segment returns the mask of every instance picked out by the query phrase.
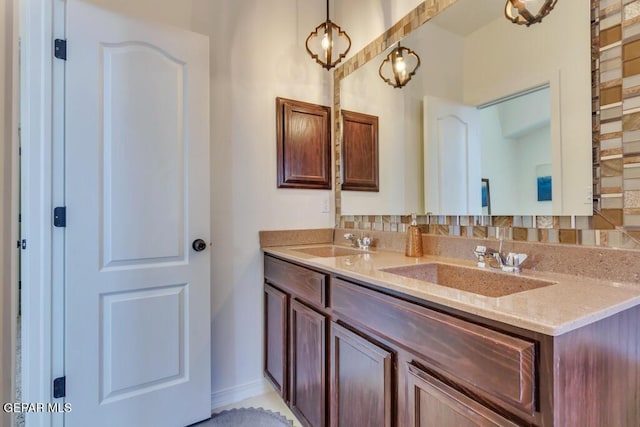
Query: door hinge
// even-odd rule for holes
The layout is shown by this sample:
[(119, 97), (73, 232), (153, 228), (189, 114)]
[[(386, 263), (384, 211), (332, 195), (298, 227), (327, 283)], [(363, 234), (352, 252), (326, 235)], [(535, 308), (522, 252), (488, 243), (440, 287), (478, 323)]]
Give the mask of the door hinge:
[(67, 41), (63, 39), (55, 39), (54, 44), (54, 56), (59, 59), (66, 60), (67, 60)]
[(58, 207), (54, 208), (54, 226), (57, 227), (66, 227), (66, 207)]
[(64, 375), (63, 377), (59, 377), (53, 380), (53, 397), (56, 398), (61, 398), (66, 396), (66, 378)]
[(22, 239), (21, 242), (21, 248), (24, 250), (26, 250), (27, 246), (27, 241), (26, 239)]

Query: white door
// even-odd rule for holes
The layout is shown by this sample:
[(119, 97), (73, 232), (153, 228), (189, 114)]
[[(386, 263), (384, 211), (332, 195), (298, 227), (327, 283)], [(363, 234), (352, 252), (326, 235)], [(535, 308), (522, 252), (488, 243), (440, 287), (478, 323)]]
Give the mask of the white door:
[[(209, 110), (208, 37), (121, 16), (76, 0), (67, 0), (67, 49), (65, 101), (65, 193), (67, 213), (65, 244), (65, 351), (66, 399), (73, 409), (64, 416), (66, 427), (184, 426), (209, 417), (211, 408), (210, 379), (210, 331)], [(195, 239), (203, 239), (208, 246), (198, 252), (191, 247)]]
[(478, 117), (476, 108), (435, 97), (427, 96), (424, 100), (424, 155), (425, 203), (426, 211), (441, 215), (481, 215), (481, 158)]

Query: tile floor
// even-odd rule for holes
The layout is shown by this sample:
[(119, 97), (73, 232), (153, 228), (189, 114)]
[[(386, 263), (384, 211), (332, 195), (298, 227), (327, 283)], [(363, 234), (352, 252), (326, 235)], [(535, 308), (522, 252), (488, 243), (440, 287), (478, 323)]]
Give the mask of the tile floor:
[(244, 407), (261, 407), (268, 410), (279, 413), (288, 419), (293, 421), (293, 427), (302, 427), (302, 424), (297, 419), (275, 391), (269, 391), (268, 393), (258, 396), (246, 399), (231, 405), (224, 406), (216, 409), (212, 412), (217, 413), (229, 409)]

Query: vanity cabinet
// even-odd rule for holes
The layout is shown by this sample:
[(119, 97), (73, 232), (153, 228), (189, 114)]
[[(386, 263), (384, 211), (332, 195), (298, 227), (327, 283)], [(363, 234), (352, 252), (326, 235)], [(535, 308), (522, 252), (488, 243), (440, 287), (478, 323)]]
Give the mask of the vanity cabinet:
[(310, 426), (325, 426), (326, 408), (326, 333), (327, 319), (325, 315), (293, 299), (291, 304), (290, 379), (290, 407), (296, 416)]
[(287, 376), (288, 364), (288, 347), (287, 343), (288, 331), (288, 295), (276, 288), (266, 283), (264, 289), (264, 339), (265, 343), (264, 362), (264, 374), (283, 399), (288, 400)]
[[(509, 335), (388, 295), (358, 284), (270, 256), (265, 256), (265, 338), (264, 363), (265, 375), (303, 424), (309, 427), (376, 427), (437, 425), (444, 427), (461, 425), (459, 420), (468, 418), (470, 425), (514, 425), (490, 409), (495, 408), (525, 418), (534, 414), (535, 376), (535, 342)], [(416, 360), (449, 381), (447, 385), (419, 369)]]
[(517, 424), (513, 423), (423, 371), (414, 365), (407, 363), (406, 368), (408, 393), (407, 398), (407, 414), (410, 427), (429, 427), (433, 426), (444, 427), (517, 427)]
[(551, 336), (439, 305), (371, 284), (363, 279), (322, 272), (266, 254), (265, 262), (265, 374), (306, 427), (418, 427), (501, 426), (580, 427), (588, 425), (637, 426), (640, 419), (640, 335), (636, 332), (640, 317), (640, 306), (636, 306), (556, 336)]
[(325, 427), (327, 423), (327, 401), (328, 361), (327, 354), (328, 316), (325, 311), (327, 284), (327, 275), (272, 257), (266, 256), (264, 264), (265, 281), (264, 286), (264, 316), (265, 322), (264, 375), (289, 405), (292, 411), (307, 427)]
[(417, 358), (428, 361), (429, 367), (445, 376), (466, 389), (498, 405), (529, 416), (533, 415), (535, 388), (535, 343), (519, 337), (515, 337), (406, 301), (336, 278), (332, 281), (331, 306), (334, 314), (341, 316), (345, 322), (363, 326), (409, 352)]
[(392, 352), (332, 321), (331, 328), (331, 427), (392, 427), (393, 389), (392, 377), (394, 368)]

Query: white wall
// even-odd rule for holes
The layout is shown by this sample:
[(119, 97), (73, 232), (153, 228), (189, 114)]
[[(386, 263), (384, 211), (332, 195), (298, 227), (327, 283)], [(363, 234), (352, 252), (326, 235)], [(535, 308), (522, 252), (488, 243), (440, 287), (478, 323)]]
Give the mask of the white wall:
[(479, 111), (482, 125), (481, 130), (482, 152), (481, 156), (482, 178), (488, 178), (490, 186), (491, 206), (491, 215), (551, 215), (552, 206), (551, 202), (537, 202), (536, 166), (551, 163), (551, 153), (549, 136), (550, 132), (549, 125), (522, 133), (519, 138), (509, 138), (504, 135), (505, 128), (513, 131), (516, 127), (506, 123), (509, 119), (501, 115), (499, 107), (491, 107)]
[(213, 235), (212, 268), (212, 380), (215, 405), (257, 391), (262, 383), (262, 342), (263, 338), (262, 285), (263, 280), (262, 257), (258, 241), (258, 230), (334, 227), (333, 213), (320, 213), (323, 200), (333, 200), (332, 191), (277, 189), (276, 160), (275, 97), (278, 96), (331, 106), (331, 74), (313, 62), (306, 52), (304, 42), (309, 32), (324, 19), (324, 3), (295, 0), (240, 0), (228, 1), (192, 0), (192, 30), (209, 35), (211, 40), (212, 230)]
[[(10, 352), (4, 351), (5, 343), (10, 342), (11, 324), (10, 310), (5, 309), (11, 306), (8, 301), (10, 294), (4, 292), (11, 284), (6, 282), (7, 279), (3, 273), (0, 279), (1, 286), (0, 297), (0, 306), (2, 310), (0, 314), (0, 338), (4, 348), (0, 352), (0, 396), (0, 402), (13, 401), (10, 397), (11, 389), (11, 361)], [(6, 104), (3, 100), (0, 105), (0, 188), (5, 195), (6, 185), (5, 181), (6, 155), (8, 143), (6, 139), (6, 130), (5, 116)], [(0, 99), (5, 100), (5, 80), (7, 72), (7, 59), (5, 54), (6, 32), (0, 30), (0, 76)], [(7, 257), (4, 249), (10, 247), (5, 239), (4, 227), (0, 231), (0, 263), (4, 264)], [(0, 224), (6, 224), (6, 198), (2, 197), (0, 201)], [(0, 7), (0, 28), (4, 30), (7, 24), (6, 8), (4, 2)], [(9, 424), (10, 416), (5, 414), (0, 414), (0, 424)]]
[[(560, 1), (542, 23), (529, 27), (514, 25), (502, 17), (468, 36), (465, 45), (465, 71), (464, 80), (465, 102), (476, 105), (556, 79), (559, 87), (552, 87), (552, 115), (555, 107), (561, 118), (561, 129), (552, 123), (551, 133), (561, 139), (561, 149), (554, 144), (553, 159), (554, 199), (562, 200), (562, 206), (554, 204), (554, 214), (592, 215), (593, 211), (591, 198), (587, 197), (592, 188), (591, 114), (590, 31), (590, 2), (564, 2)], [(560, 91), (559, 106), (554, 105), (554, 91)], [(562, 176), (562, 181), (556, 178)]]
[(482, 166), (482, 177), (490, 179), (491, 203), (491, 215), (552, 215), (552, 201), (537, 202), (537, 190), (536, 165), (552, 164), (551, 148), (550, 107), (550, 89), (544, 89), (479, 110), (481, 120)]
[(533, 213), (537, 215), (552, 215), (552, 201), (538, 201), (537, 194), (537, 166), (542, 165), (551, 164), (551, 159), (549, 147), (549, 142), (550, 126), (545, 126), (529, 133), (514, 141), (518, 151), (516, 167), (519, 172), (516, 176), (517, 196), (517, 203), (518, 209), (512, 211), (516, 214), (523, 213)]
[(191, 0), (182, 0), (178, 1), (172, 0), (82, 0), (88, 3), (92, 3), (106, 9), (109, 9), (116, 12), (155, 22), (167, 24), (185, 29), (190, 29), (191, 23)]
[[(424, 1), (422, 0), (350, 0), (346, 1), (331, 1), (331, 19), (348, 33), (352, 40), (352, 46), (347, 58), (352, 56), (367, 45), (386, 30)], [(321, 4), (323, 20), (326, 14), (323, 0), (313, 0), (314, 5)], [(312, 29), (321, 22), (317, 22)]]
[(537, 128), (548, 126), (551, 120), (551, 101), (549, 88), (545, 88), (519, 97), (502, 102), (489, 108), (497, 108), (502, 129), (502, 135), (511, 138), (516, 138), (520, 135), (528, 133)]
[[(333, 191), (276, 189), (275, 96), (332, 106), (332, 74), (313, 62), (305, 51), (305, 38), (325, 17), (325, 3), (320, 0), (239, 0), (229, 1), (191, 0), (191, 26), (193, 30), (209, 35), (211, 39), (212, 206), (213, 249), (212, 254), (212, 380), (215, 403), (222, 404), (228, 399), (239, 398), (256, 390), (262, 382), (262, 279), (262, 257), (258, 242), (258, 230), (334, 227), (333, 213), (320, 213), (323, 202), (330, 199), (333, 211)], [(353, 0), (332, 6), (332, 19), (346, 30), (352, 38), (352, 55), (418, 4), (418, 0), (381, 1), (385, 6), (372, 6), (370, 0)]]
[[(17, 106), (17, 49), (15, 45), (17, 26), (16, 22), (17, 2), (12, 0), (0, 3), (0, 190), (2, 194), (0, 201), (0, 341), (2, 345), (0, 349), (0, 402), (11, 402), (15, 400), (12, 394), (15, 358), (12, 349), (14, 348), (17, 287), (17, 259), (15, 245), (17, 227), (15, 214), (17, 193), (17, 181), (16, 154), (14, 144), (17, 126), (15, 126)], [(9, 425), (11, 415), (0, 411), (0, 425)]]

